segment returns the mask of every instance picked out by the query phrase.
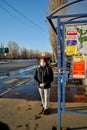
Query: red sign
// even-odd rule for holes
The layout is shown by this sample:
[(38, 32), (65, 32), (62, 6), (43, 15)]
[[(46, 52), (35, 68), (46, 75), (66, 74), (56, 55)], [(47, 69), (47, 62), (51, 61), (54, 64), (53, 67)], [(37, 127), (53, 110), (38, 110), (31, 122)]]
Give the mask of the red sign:
[(73, 77), (78, 78), (84, 78), (85, 76), (85, 62), (74, 62), (73, 65)]
[(77, 33), (77, 30), (73, 30), (71, 31), (67, 31), (67, 35), (77, 35), (78, 31)]

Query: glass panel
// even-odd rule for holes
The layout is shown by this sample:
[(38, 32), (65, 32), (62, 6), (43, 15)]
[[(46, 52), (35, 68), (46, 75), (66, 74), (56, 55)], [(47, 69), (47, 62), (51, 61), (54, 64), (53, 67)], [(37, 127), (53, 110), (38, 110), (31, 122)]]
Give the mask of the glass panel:
[[(53, 13), (50, 14), (50, 16), (70, 15), (70, 14), (84, 14), (84, 13), (87, 13), (87, 0), (78, 1), (77, 3), (69, 2), (69, 3), (65, 4), (65, 7), (64, 6), (62, 6), (63, 8), (61, 9), (61, 7), (55, 10)], [(51, 19), (53, 24), (55, 28), (57, 28), (57, 19)], [(63, 18), (62, 21), (66, 21), (72, 18)], [(72, 3), (73, 3), (73, 4)], [(68, 4), (69, 4), (69, 5)], [(68, 5), (68, 6), (67, 6)], [(85, 18), (86, 19), (86, 18)]]

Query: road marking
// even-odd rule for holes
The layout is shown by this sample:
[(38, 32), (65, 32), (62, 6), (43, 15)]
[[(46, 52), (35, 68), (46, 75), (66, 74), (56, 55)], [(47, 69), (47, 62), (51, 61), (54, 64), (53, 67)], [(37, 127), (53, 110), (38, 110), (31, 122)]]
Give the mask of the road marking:
[[(30, 78), (25, 78), (25, 79), (22, 79), (22, 80), (20, 79), (19, 81), (15, 83), (12, 88), (9, 88), (7, 90), (0, 94), (0, 96), (2, 96), (8, 93), (17, 87), (19, 87), (21, 85), (27, 82), (30, 80)], [(20, 81), (21, 80), (21, 81)]]
[(2, 96), (11, 91), (13, 89), (9, 88), (4, 92), (2, 94), (1, 92), (0, 96)]
[(21, 81), (17, 82), (14, 86), (18, 87), (19, 86), (25, 83), (29, 80), (31, 79), (24, 79)]
[(13, 79), (9, 80), (2, 83), (10, 84), (8, 83), (14, 83), (12, 82), (19, 80), (17, 79)]

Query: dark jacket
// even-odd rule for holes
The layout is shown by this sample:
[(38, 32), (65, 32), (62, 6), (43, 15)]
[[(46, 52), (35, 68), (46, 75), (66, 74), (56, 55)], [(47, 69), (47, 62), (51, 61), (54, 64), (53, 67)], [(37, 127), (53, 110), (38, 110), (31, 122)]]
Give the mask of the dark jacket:
[(35, 80), (38, 84), (39, 88), (41, 86), (39, 86), (41, 82), (42, 83), (45, 83), (44, 89), (50, 88), (51, 86), (51, 82), (53, 82), (53, 73), (52, 68), (48, 66), (42, 67), (43, 66), (38, 66), (35, 71), (34, 78)]

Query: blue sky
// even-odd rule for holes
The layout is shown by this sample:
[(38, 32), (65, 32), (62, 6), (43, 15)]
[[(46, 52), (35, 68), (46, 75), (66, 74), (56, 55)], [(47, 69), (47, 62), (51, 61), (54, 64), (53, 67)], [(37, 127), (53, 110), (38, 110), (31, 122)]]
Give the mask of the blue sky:
[(39, 49), (41, 51), (47, 51), (51, 52), (52, 51), (49, 39), (49, 35), (47, 22), (45, 22), (46, 20), (46, 14), (50, 13), (49, 12), (48, 7), (48, 0), (3, 0), (5, 1), (25, 16), (28, 18), (24, 18), (24, 17), (20, 15), (15, 11), (7, 5), (0, 0), (0, 43), (2, 42), (6, 48), (8, 42), (10, 41), (14, 41), (22, 48), (24, 47), (28, 49), (32, 49), (34, 50)]

